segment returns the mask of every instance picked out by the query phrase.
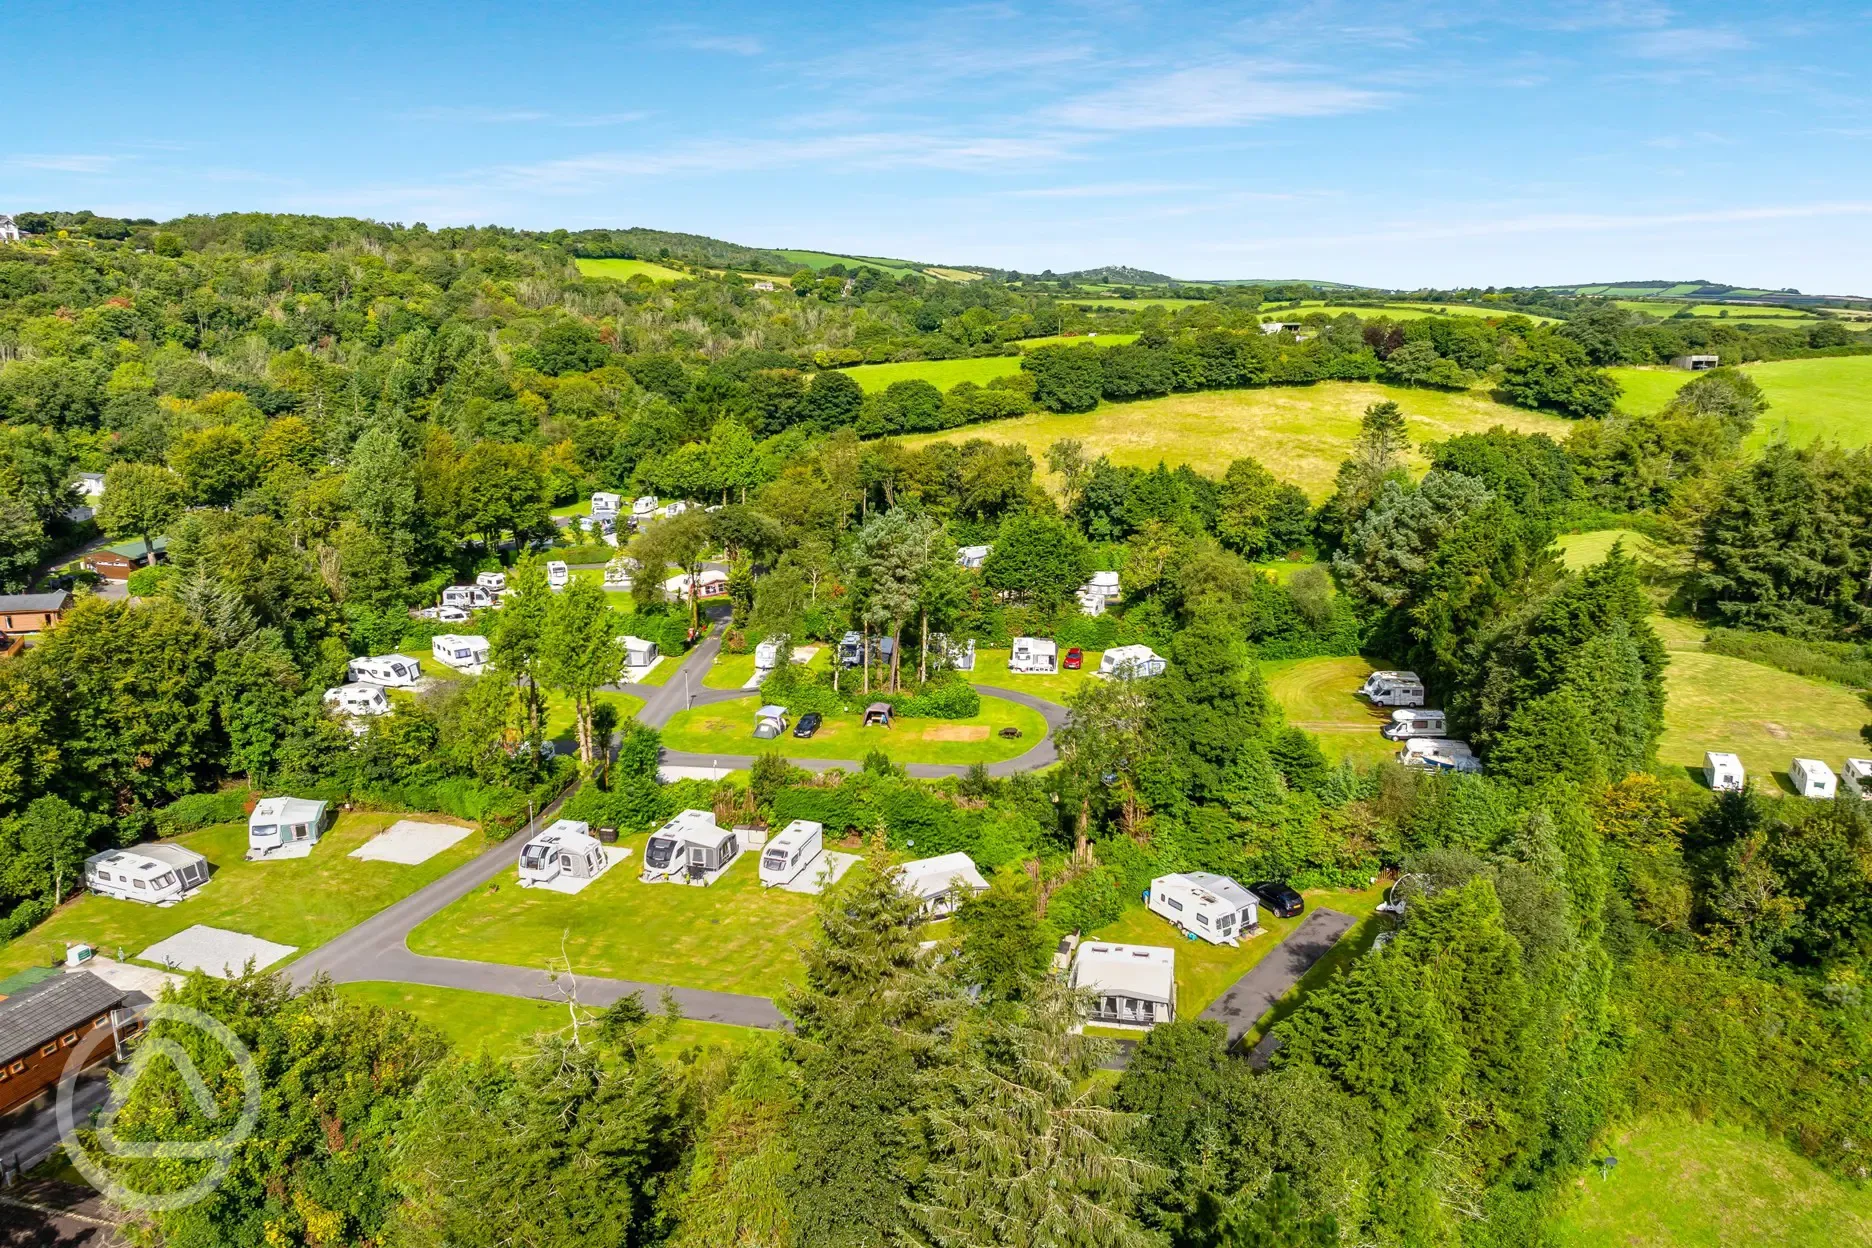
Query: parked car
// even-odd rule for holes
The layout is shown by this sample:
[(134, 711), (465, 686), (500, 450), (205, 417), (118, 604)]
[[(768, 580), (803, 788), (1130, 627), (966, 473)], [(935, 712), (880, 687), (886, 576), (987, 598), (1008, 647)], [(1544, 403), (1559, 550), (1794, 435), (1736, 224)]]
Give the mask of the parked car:
[(1081, 670), (1083, 662), (1083, 650), (1079, 647), (1070, 647), (1066, 653), (1062, 665), (1065, 670)]
[(1270, 881), (1251, 885), (1249, 891), (1268, 909), (1280, 918), (1295, 918), (1304, 911), (1304, 900), (1298, 892), (1286, 884)]
[(801, 717), (793, 731), (793, 736), (797, 738), (809, 738), (813, 736), (822, 723), (823, 716), (817, 712), (807, 712)]

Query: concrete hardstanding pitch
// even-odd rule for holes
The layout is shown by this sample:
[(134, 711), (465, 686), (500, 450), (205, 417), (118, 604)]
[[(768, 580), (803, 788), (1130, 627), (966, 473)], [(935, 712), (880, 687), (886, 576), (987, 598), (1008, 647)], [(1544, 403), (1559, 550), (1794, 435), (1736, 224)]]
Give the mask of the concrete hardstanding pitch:
[(280, 944), (242, 933), (198, 924), (190, 927), (146, 949), (136, 956), (143, 960), (182, 970), (199, 970), (216, 977), (237, 978), (250, 958), (256, 969), (263, 969), (293, 954), (298, 947)]
[(348, 855), (361, 860), (382, 861), (406, 865), (420, 864), (470, 835), (473, 829), (461, 826), (406, 820), (399, 820)]

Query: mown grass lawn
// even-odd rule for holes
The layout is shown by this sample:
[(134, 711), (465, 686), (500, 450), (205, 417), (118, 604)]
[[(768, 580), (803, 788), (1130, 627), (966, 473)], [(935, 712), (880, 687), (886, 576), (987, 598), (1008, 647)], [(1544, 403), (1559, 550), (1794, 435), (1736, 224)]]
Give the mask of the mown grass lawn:
[[(545, 739), (557, 743), (572, 743), (576, 741), (576, 725), (571, 699), (560, 691), (548, 691), (544, 721)], [(600, 691), (595, 698), (596, 703), (613, 705), (617, 710), (620, 724), (628, 723), (645, 704), (643, 699), (628, 694)]]
[(1544, 324), (1554, 323), (1552, 318), (1504, 309), (1493, 309), (1457, 304), (1435, 304), (1387, 303), (1380, 307), (1363, 306), (1308, 301), (1301, 307), (1262, 308), (1261, 315), (1284, 320), (1297, 320), (1315, 313), (1337, 316), (1350, 313), (1369, 321), (1382, 317), (1396, 321), (1413, 320), (1434, 316), (1462, 316), (1500, 319), (1512, 315), (1521, 315), (1534, 322)]
[[(1019, 673), (1008, 670), (1009, 648), (977, 649), (975, 670), (964, 674), (974, 683), (1028, 693), (1065, 706), (1083, 685), (1094, 678), (1103, 656), (1103, 650), (1084, 650), (1081, 670), (1063, 670), (1050, 674)], [(1067, 647), (1062, 646), (1059, 651), (1060, 659), (1064, 659)]]
[(1693, 650), (1672, 649), (1665, 674), (1666, 702), (1658, 759), (1663, 766), (1690, 769), (1700, 781), (1705, 750), (1738, 753), (1749, 775), (1768, 791), (1793, 792), (1785, 774), (1794, 756), (1818, 758), (1839, 773), (1846, 757), (1866, 757), (1870, 751), (1858, 732), (1872, 717), (1865, 698), (1853, 691), (1740, 659)]
[(759, 886), (757, 854), (747, 849), (715, 885), (705, 888), (671, 884), (644, 884), (638, 879), (647, 833), (621, 839), (631, 855), (576, 896), (520, 887), (510, 871), (421, 924), (409, 937), (410, 949), (421, 954), (539, 967), (568, 956), (576, 973), (768, 996), (799, 976), (799, 946), (810, 936), (816, 898)]
[[(1169, 923), (1140, 903), (1131, 907), (1118, 920), (1089, 935), (1087, 939), (1131, 944), (1165, 946), (1175, 948), (1178, 1018), (1194, 1018), (1281, 943), (1303, 922), (1305, 918), (1281, 919), (1264, 910), (1260, 914), (1261, 934), (1244, 940), (1237, 948), (1182, 936)], [(1309, 910), (1319, 905), (1359, 916), (1368, 915), (1383, 895), (1376, 888), (1357, 892), (1342, 890), (1310, 890), (1304, 893)]]
[[(795, 739), (790, 733), (773, 742), (753, 738), (753, 712), (762, 704), (755, 690), (746, 698), (679, 712), (662, 731), (662, 744), (666, 749), (708, 755), (760, 755), (776, 749), (787, 757), (860, 761), (872, 750), (883, 750), (894, 762), (961, 765), (1004, 760), (1024, 753), (1045, 738), (1046, 724), (1038, 713), (1003, 699), (985, 696), (978, 716), (963, 720), (898, 718), (890, 729), (862, 727), (859, 713), (828, 715), (813, 738)], [(999, 736), (1001, 727), (1019, 727), (1022, 736), (1013, 740)]]
[(1551, 1224), (1555, 1242), (1565, 1248), (1827, 1248), (1872, 1244), (1872, 1191), (1827, 1174), (1783, 1144), (1732, 1127), (1677, 1118), (1650, 1117), (1612, 1132), (1595, 1150), (1595, 1156), (1609, 1153), (1619, 1161), (1604, 1179), (1595, 1171), (1574, 1180), (1571, 1204)]
[(1574, 534), (1564, 534), (1556, 538), (1554, 544), (1565, 567), (1576, 572), (1603, 562), (1608, 556), (1614, 545), (1623, 542), (1625, 555), (1633, 558), (1654, 557), (1654, 545), (1645, 535), (1629, 529), (1610, 529)]
[[(1769, 405), (1744, 447), (1755, 452), (1782, 438), (1797, 446), (1827, 438), (1849, 448), (1872, 443), (1872, 356), (1843, 357), (1777, 361), (1742, 366), (1761, 387)], [(1608, 369), (1625, 390), (1619, 406), (1634, 415), (1659, 411), (1694, 374), (1674, 369), (1649, 367)]]
[(638, 276), (647, 277), (656, 282), (672, 282), (690, 279), (690, 274), (648, 261), (616, 258), (576, 259), (581, 276), (606, 278), (623, 281)]
[(1400, 747), (1382, 737), (1381, 730), (1390, 718), (1390, 709), (1371, 706), (1355, 692), (1374, 668), (1361, 657), (1263, 661), (1260, 666), (1270, 694), (1287, 716), (1289, 723), (1316, 735), (1326, 756), (1334, 762), (1348, 758), (1361, 765), (1390, 759)]
[[(63, 958), (66, 942), (89, 942), (106, 955), (132, 958), (152, 944), (196, 924), (231, 929), (297, 947), (302, 955), (470, 859), (485, 846), (482, 836), (472, 835), (425, 863), (412, 866), (350, 858), (349, 853), (402, 816), (398, 813), (344, 813), (306, 859), (246, 863), (247, 833), (245, 822), (217, 825), (176, 838), (176, 842), (205, 855), (215, 870), (208, 884), (195, 895), (168, 908), (86, 894), (66, 903), (53, 917), (0, 950), (0, 976)], [(454, 822), (443, 815), (422, 814), (407, 816), (426, 822)]]
[[(1574, 425), (1568, 420), (1498, 404), (1480, 390), (1453, 393), (1357, 383), (1324, 382), (1306, 386), (1199, 392), (1122, 404), (1106, 403), (1088, 414), (1037, 413), (904, 440), (913, 449), (937, 440), (960, 441), (976, 438), (1025, 445), (1038, 463), (1044, 464), (1046, 448), (1059, 439), (1079, 439), (1091, 456), (1106, 455), (1116, 464), (1153, 468), (1160, 460), (1172, 466), (1184, 463), (1219, 478), (1233, 459), (1253, 456), (1278, 477), (1301, 486), (1317, 502), (1330, 494), (1335, 473), (1350, 451), (1365, 407), (1385, 399), (1398, 401), (1406, 414), (1408, 434), (1414, 445), (1501, 425), (1523, 433), (1543, 432), (1562, 440)], [(1423, 472), (1429, 462), (1413, 450), (1413, 467)]]
[[(530, 1038), (544, 1033), (569, 1034), (570, 1016), (564, 1003), (445, 988), (384, 982), (340, 984), (339, 991), (350, 998), (386, 1008), (403, 1010), (439, 1028), (461, 1052), (504, 1056), (519, 1050)], [(657, 1049), (667, 1055), (692, 1047), (747, 1047), (763, 1034), (757, 1030), (681, 1018)], [(644, 1005), (654, 1013), (660, 1010), (660, 1001), (645, 1000)]]
[(984, 385), (996, 378), (1021, 372), (1019, 356), (1004, 356), (931, 361), (912, 361), (853, 366), (841, 370), (851, 377), (867, 393), (880, 391), (899, 381), (925, 380), (944, 392), (963, 381)]
[[(740, 689), (754, 676), (756, 656), (752, 650), (744, 654), (730, 654), (724, 650), (719, 653), (715, 662), (704, 676), (702, 682), (705, 687), (715, 689)], [(802, 666), (813, 671), (828, 670), (835, 647), (825, 644), (809, 643), (794, 648), (795, 656), (809, 648), (815, 651)], [(906, 651), (906, 661), (914, 657)]]

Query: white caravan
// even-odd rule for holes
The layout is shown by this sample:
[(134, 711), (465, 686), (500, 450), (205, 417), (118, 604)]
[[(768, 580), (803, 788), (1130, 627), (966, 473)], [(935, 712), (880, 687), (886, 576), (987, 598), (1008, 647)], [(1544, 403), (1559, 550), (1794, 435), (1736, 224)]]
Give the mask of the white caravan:
[(789, 884), (823, 853), (823, 824), (814, 821), (794, 820), (779, 834), (767, 842), (761, 855), (759, 877), (763, 886), (774, 887)]
[(1449, 771), (1468, 774), (1481, 772), (1482, 767), (1468, 743), (1463, 741), (1439, 738), (1410, 738), (1404, 742), (1404, 748), (1397, 752), (1396, 758), (1403, 766), (1435, 771)]
[(778, 641), (764, 641), (757, 644), (754, 651), (754, 664), (757, 672), (768, 672), (778, 666), (780, 647)]
[(113, 898), (155, 904), (181, 900), (209, 880), (210, 870), (206, 857), (178, 845), (157, 843), (100, 852), (85, 861), (85, 881), (90, 891)]
[(482, 609), (492, 606), (494, 601), (492, 593), (485, 587), (478, 585), (455, 585), (444, 588), (442, 595), (442, 605), (466, 609)]
[(557, 559), (546, 563), (547, 581), (549, 588), (556, 591), (566, 588), (570, 581), (570, 571), (567, 564)]
[(1097, 674), (1104, 677), (1139, 678), (1161, 675), (1167, 667), (1166, 660), (1157, 654), (1148, 646), (1140, 644), (1113, 647), (1104, 651)]
[(1841, 778), (1842, 786), (1849, 795), (1855, 795), (1864, 800), (1872, 801), (1872, 759), (1847, 758)]
[(595, 520), (615, 520), (621, 509), (622, 501), (620, 495), (610, 492), (594, 492), (590, 499), (590, 515)]
[(985, 563), (986, 558), (991, 554), (993, 547), (988, 544), (965, 546), (958, 548), (956, 561), (958, 567), (965, 569), (980, 569)]
[(1092, 573), (1089, 581), (1076, 592), (1083, 614), (1095, 616), (1102, 614), (1108, 606), (1120, 598), (1120, 576), (1116, 571), (1100, 571)]
[(356, 658), (350, 661), (347, 668), (347, 681), (373, 684), (387, 688), (407, 688), (415, 686), (422, 678), (419, 660), (396, 654)]
[(1399, 709), (1392, 712), (1391, 720), (1382, 731), (1383, 736), (1391, 740), (1404, 740), (1421, 737), (1443, 737), (1448, 730), (1444, 711), (1425, 709)]
[(1008, 666), (1009, 672), (1035, 674), (1052, 674), (1058, 671), (1058, 644), (1050, 639), (1018, 637), (1013, 639)]
[(606, 863), (600, 842), (590, 835), (588, 823), (560, 818), (523, 846), (518, 865), (519, 878), (523, 885), (547, 883), (562, 876), (577, 879), (592, 879), (604, 871)]
[(1079, 944), (1071, 972), (1071, 987), (1094, 994), (1089, 1020), (1097, 1024), (1144, 1029), (1175, 1020), (1175, 949), (1155, 946), (1139, 946), (1090, 941)]
[(690, 842), (706, 845), (716, 843), (722, 833), (711, 811), (688, 809), (680, 812), (651, 835), (646, 846), (642, 876), (646, 880), (661, 879), (678, 874), (686, 869)]
[(1746, 775), (1742, 762), (1736, 754), (1725, 752), (1705, 752), (1704, 771), (1706, 782), (1713, 791), (1742, 791), (1746, 785)]
[(1790, 766), (1789, 775), (1799, 796), (1817, 800), (1830, 800), (1835, 798), (1837, 793), (1837, 777), (1827, 764), (1819, 760), (1795, 757)]
[(475, 584), (493, 593), (498, 593), (507, 589), (507, 575), (503, 572), (482, 572), (477, 574)]
[(659, 501), (655, 496), (644, 496), (633, 500), (630, 517), (634, 525), (642, 525), (654, 517), (658, 509)]
[(957, 852), (905, 863), (896, 871), (900, 888), (923, 901), (923, 918), (933, 920), (943, 918), (954, 912), (960, 899), (958, 893), (965, 897), (979, 895), (987, 890), (988, 884), (966, 852)]
[(479, 674), (485, 670), (490, 658), (490, 642), (486, 636), (442, 634), (432, 638), (432, 657), (449, 667), (470, 674)]
[(1258, 921), (1258, 903), (1253, 894), (1228, 877), (1205, 872), (1190, 872), (1163, 876), (1151, 881), (1148, 909), (1173, 923), (1179, 930), (1192, 933), (1212, 944), (1237, 945), (1240, 932), (1254, 928)]
[(625, 652), (625, 662), (628, 669), (646, 669), (654, 664), (658, 657), (658, 649), (655, 642), (630, 635), (624, 635), (616, 639)]
[(350, 684), (325, 690), (322, 701), (340, 715), (348, 717), (370, 717), (389, 714), (393, 708), (384, 689), (376, 685), (364, 684)]

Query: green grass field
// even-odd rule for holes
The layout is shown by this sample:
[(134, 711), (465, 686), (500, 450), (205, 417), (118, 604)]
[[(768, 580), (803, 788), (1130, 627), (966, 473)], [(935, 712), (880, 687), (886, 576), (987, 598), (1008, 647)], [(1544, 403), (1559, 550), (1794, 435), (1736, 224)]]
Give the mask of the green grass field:
[(409, 945), (416, 953), (538, 967), (567, 955), (577, 973), (769, 996), (799, 974), (799, 946), (810, 934), (815, 898), (759, 885), (757, 855), (746, 850), (717, 883), (706, 888), (672, 884), (643, 884), (638, 877), (647, 834), (621, 838), (632, 854), (576, 896), (520, 887), (511, 871), (442, 911), (412, 932)]
[(1872, 1244), (1872, 1190), (1832, 1177), (1782, 1144), (1730, 1127), (1684, 1119), (1647, 1118), (1613, 1133), (1602, 1146), (1619, 1160), (1606, 1179), (1594, 1171), (1575, 1180), (1570, 1206), (1552, 1223), (1554, 1241), (1562, 1248), (1824, 1248)]
[[(715, 689), (740, 689), (754, 675), (756, 655), (751, 651), (744, 654), (730, 654), (723, 650), (701, 681), (705, 687)], [(815, 652), (805, 665), (810, 670), (826, 670), (830, 664), (834, 647), (822, 644), (812, 646)], [(796, 654), (807, 647), (796, 648)], [(907, 651), (906, 659), (911, 657)]]
[(1308, 300), (1297, 308), (1283, 306), (1276, 308), (1263, 307), (1259, 315), (1279, 319), (1297, 319), (1316, 312), (1334, 316), (1351, 313), (1366, 319), (1376, 319), (1381, 316), (1394, 320), (1410, 320), (1439, 315), (1496, 318), (1519, 315), (1537, 323), (1554, 323), (1554, 318), (1504, 309), (1495, 309), (1456, 304), (1416, 304), (1405, 302), (1386, 303), (1380, 306), (1362, 306)]
[(1658, 757), (1662, 766), (1694, 769), (1700, 776), (1705, 750), (1738, 753), (1749, 775), (1769, 791), (1792, 792), (1784, 774), (1794, 756), (1819, 758), (1838, 772), (1846, 757), (1864, 757), (1870, 752), (1858, 732), (1872, 717), (1865, 699), (1851, 691), (1736, 658), (1673, 647), (1665, 677), (1667, 699)]
[[(1008, 670), (1009, 649), (977, 649), (975, 670), (969, 675), (972, 682), (1029, 693), (1066, 706), (1079, 688), (1096, 673), (1103, 654), (1103, 650), (1084, 650), (1081, 668), (1077, 671), (1062, 670), (1051, 674), (1014, 673)], [(1060, 656), (1064, 658), (1066, 647), (1061, 647)]]
[(1346, 758), (1364, 766), (1393, 757), (1399, 746), (1381, 736), (1381, 728), (1390, 720), (1390, 710), (1370, 705), (1355, 693), (1374, 666), (1360, 657), (1264, 661), (1260, 666), (1270, 694), (1292, 724), (1316, 735), (1326, 756), (1335, 762)]
[[(1363, 410), (1372, 403), (1391, 398), (1403, 406), (1412, 443), (1483, 431), (1495, 425), (1564, 438), (1573, 425), (1568, 420), (1498, 404), (1478, 390), (1452, 393), (1358, 383), (1320, 383), (1309, 386), (1203, 392), (1123, 404), (1105, 403), (1093, 412), (1072, 415), (1041, 413), (905, 439), (912, 448), (934, 441), (980, 438), (1026, 445), (1037, 462), (1044, 463), (1046, 447), (1062, 438), (1080, 439), (1091, 455), (1105, 454), (1118, 464), (1151, 467), (1161, 460), (1173, 465), (1185, 463), (1219, 477), (1232, 459), (1252, 455), (1278, 477), (1299, 484), (1317, 502), (1330, 492), (1334, 475), (1351, 448)], [(1428, 464), (1418, 455), (1413, 462), (1420, 471)]]
[(1114, 332), (1099, 330), (1094, 330), (1070, 335), (1050, 335), (1019, 340), (1019, 345), (1024, 353), (1046, 346), (1063, 345), (1086, 345), (1107, 346), (1128, 345), (1136, 341), (1138, 334), (1129, 332)]
[(586, 277), (607, 278), (621, 281), (640, 276), (648, 278), (655, 282), (672, 282), (690, 279), (690, 274), (648, 261), (610, 258), (597, 259), (578, 259), (576, 263), (581, 274)]
[(1610, 529), (1574, 534), (1564, 534), (1555, 539), (1554, 545), (1568, 570), (1577, 572), (1603, 562), (1615, 544), (1622, 542), (1626, 554), (1634, 558), (1654, 557), (1655, 548), (1650, 539), (1635, 531), (1623, 529)]
[[(344, 813), (306, 859), (246, 863), (247, 833), (245, 822), (217, 825), (177, 838), (176, 842), (205, 855), (215, 869), (209, 883), (197, 894), (166, 909), (87, 893), (68, 902), (54, 916), (0, 950), (0, 976), (63, 958), (66, 942), (88, 942), (107, 955), (133, 957), (150, 945), (196, 924), (230, 929), (297, 947), (301, 955), (472, 858), (485, 845), (480, 834), (472, 835), (427, 862), (413, 866), (354, 859), (348, 854), (402, 816), (392, 813)], [(410, 817), (429, 822), (452, 822), (443, 816), (423, 814)]]
[(1117, 309), (1151, 307), (1181, 308), (1208, 302), (1204, 300), (1168, 297), (1148, 297), (1129, 299), (1114, 296), (1110, 297), (1064, 299), (1058, 302), (1078, 306)]
[[(1826, 438), (1852, 448), (1872, 442), (1872, 355), (1777, 361), (1743, 366), (1762, 388), (1770, 405), (1745, 446), (1755, 451), (1782, 437), (1795, 446)], [(1608, 370), (1626, 391), (1620, 402), (1622, 409), (1637, 414), (1659, 411), (1692, 375), (1680, 370), (1661, 368), (1617, 368)]]
[(898, 276), (925, 273), (923, 268), (910, 262), (872, 257), (859, 257), (802, 250), (780, 250), (775, 253), (791, 262), (816, 272), (837, 264), (843, 265), (850, 272), (861, 266), (867, 266)]
[(899, 381), (923, 380), (945, 391), (965, 380), (982, 386), (998, 377), (1011, 375), (1020, 372), (1020, 359), (1016, 356), (1006, 356), (934, 361), (914, 361), (854, 366), (840, 370), (850, 376), (867, 393), (880, 391)]
[[(398, 983), (367, 982), (339, 985), (340, 993), (364, 1003), (405, 1011), (439, 1028), (462, 1052), (504, 1056), (517, 1050), (529, 1039), (542, 1033), (569, 1034), (570, 1018), (567, 1004), (478, 992)], [(667, 1054), (693, 1047), (746, 1047), (762, 1034), (752, 1029), (685, 1019), (678, 1020), (659, 1049)], [(646, 999), (644, 1005), (655, 1013), (661, 1003)]]
[[(545, 739), (559, 743), (570, 743), (576, 740), (576, 726), (571, 700), (563, 693), (553, 691), (548, 693), (545, 716)], [(596, 696), (597, 703), (611, 705), (617, 709), (620, 723), (628, 723), (645, 704), (643, 699), (628, 694), (600, 691)]]
[[(890, 729), (863, 728), (858, 714), (828, 715), (814, 737), (802, 740), (789, 734), (779, 741), (763, 741), (753, 738), (753, 713), (761, 702), (752, 692), (747, 698), (679, 712), (662, 731), (662, 743), (668, 749), (707, 755), (757, 755), (776, 749), (788, 757), (861, 761), (870, 750), (884, 750), (894, 762), (963, 765), (1004, 760), (1024, 753), (1045, 738), (1046, 723), (1036, 712), (1003, 699), (984, 696), (980, 714), (967, 720), (898, 719)], [(1022, 730), (1018, 739), (1001, 738), (998, 731), (1007, 725)]]

